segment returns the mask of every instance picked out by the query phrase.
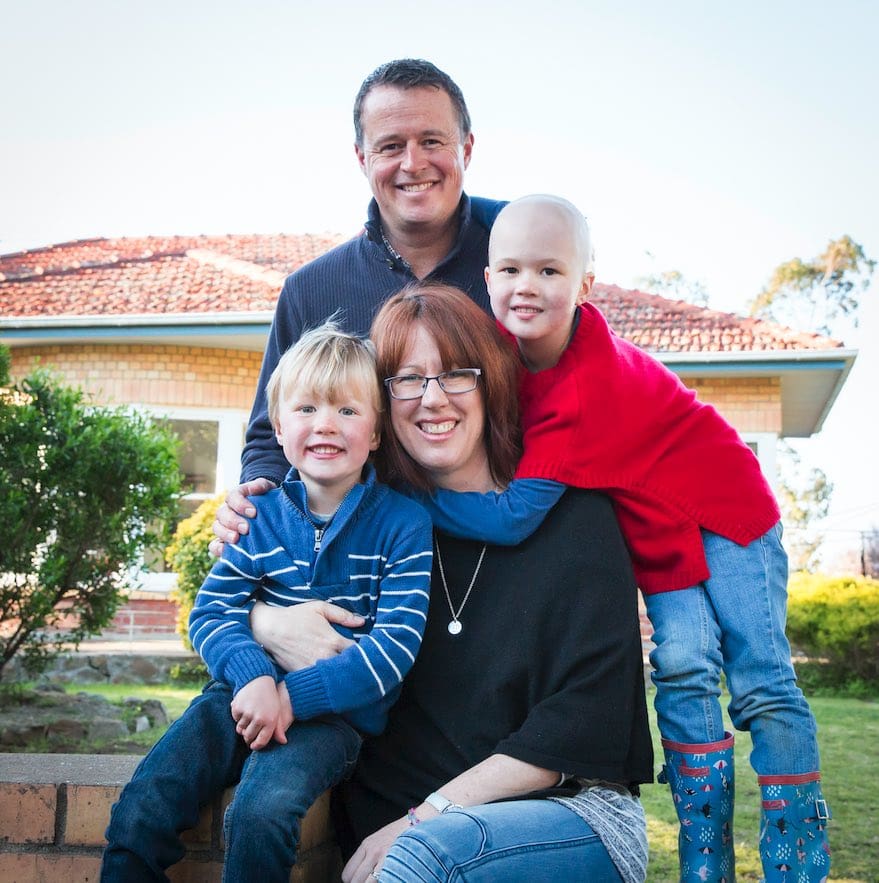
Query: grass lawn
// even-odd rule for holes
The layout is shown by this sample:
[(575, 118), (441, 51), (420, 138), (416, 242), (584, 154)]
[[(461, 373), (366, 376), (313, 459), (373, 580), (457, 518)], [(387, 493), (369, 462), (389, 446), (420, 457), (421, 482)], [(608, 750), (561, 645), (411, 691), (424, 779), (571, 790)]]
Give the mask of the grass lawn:
[[(819, 742), (822, 756), (824, 791), (834, 817), (830, 827), (833, 861), (832, 880), (838, 883), (879, 883), (879, 741), (879, 702), (846, 698), (812, 697), (810, 703), (819, 725)], [(734, 824), (738, 881), (758, 881), (761, 874), (757, 846), (759, 817), (759, 791), (748, 761), (751, 743), (749, 733), (736, 733), (736, 808)], [(668, 786), (655, 784), (642, 789), (642, 798), (648, 817), (650, 852), (648, 883), (677, 883), (677, 825)], [(67, 687), (68, 692), (86, 691), (98, 693), (112, 700), (131, 696), (160, 699), (173, 719), (179, 716), (200, 687), (191, 686), (88, 685)], [(658, 732), (651, 706), (651, 721), (656, 751), (656, 772), (661, 766), (661, 751)], [(162, 731), (152, 731), (143, 742), (144, 752)], [(652, 707), (652, 687), (647, 698)]]

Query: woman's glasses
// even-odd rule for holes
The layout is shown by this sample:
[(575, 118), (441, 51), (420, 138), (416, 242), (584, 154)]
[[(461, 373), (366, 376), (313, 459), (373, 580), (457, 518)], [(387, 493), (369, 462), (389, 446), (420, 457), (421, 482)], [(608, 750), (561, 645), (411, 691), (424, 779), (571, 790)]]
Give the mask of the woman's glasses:
[(482, 371), (478, 368), (462, 368), (443, 372), (434, 376), (427, 376), (419, 374), (407, 374), (385, 378), (384, 383), (391, 397), (403, 400), (421, 398), (425, 392), (430, 381), (435, 380), (443, 392), (454, 395), (469, 392), (475, 389)]

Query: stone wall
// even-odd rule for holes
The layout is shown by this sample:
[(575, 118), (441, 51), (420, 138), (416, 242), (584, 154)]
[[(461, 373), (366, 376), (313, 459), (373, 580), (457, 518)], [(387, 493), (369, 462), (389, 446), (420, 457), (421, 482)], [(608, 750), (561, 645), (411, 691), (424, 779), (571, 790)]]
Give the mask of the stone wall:
[[(125, 652), (122, 642), (116, 652), (90, 652), (86, 650), (75, 653), (63, 653), (54, 657), (42, 676), (44, 680), (58, 684), (75, 683), (85, 685), (95, 683), (147, 684), (164, 684), (169, 682), (172, 667), (180, 665), (188, 666), (200, 663), (200, 658), (194, 653), (182, 651), (178, 653)], [(14, 657), (3, 670), (2, 677), (3, 682), (13, 682), (33, 680), (25, 671), (18, 657)]]

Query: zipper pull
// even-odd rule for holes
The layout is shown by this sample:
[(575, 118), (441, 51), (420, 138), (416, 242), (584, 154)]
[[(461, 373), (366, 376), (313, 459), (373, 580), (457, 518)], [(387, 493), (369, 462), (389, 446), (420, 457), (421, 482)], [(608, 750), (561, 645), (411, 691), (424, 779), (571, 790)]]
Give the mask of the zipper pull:
[(315, 533), (314, 552), (319, 552), (321, 547), (322, 537), (324, 533), (325, 529), (324, 527), (315, 527)]

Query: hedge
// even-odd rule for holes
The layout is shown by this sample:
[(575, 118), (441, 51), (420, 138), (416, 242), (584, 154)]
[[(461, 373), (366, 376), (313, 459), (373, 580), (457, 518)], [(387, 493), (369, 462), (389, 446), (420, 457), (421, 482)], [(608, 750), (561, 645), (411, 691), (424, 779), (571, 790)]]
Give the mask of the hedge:
[(879, 681), (879, 581), (860, 577), (829, 577), (804, 573), (793, 574), (790, 582), (787, 624), (787, 634), (792, 645), (812, 657), (824, 658), (836, 669), (850, 673), (867, 681)]
[(185, 645), (191, 649), (188, 634), (188, 621), (196, 596), (215, 560), (207, 548), (214, 536), (211, 528), (218, 508), (225, 498), (225, 491), (203, 502), (193, 514), (179, 523), (173, 535), (173, 540), (165, 552), (166, 563), (178, 574), (177, 586), (172, 596), (179, 606), (177, 617), (177, 631), (183, 638)]

